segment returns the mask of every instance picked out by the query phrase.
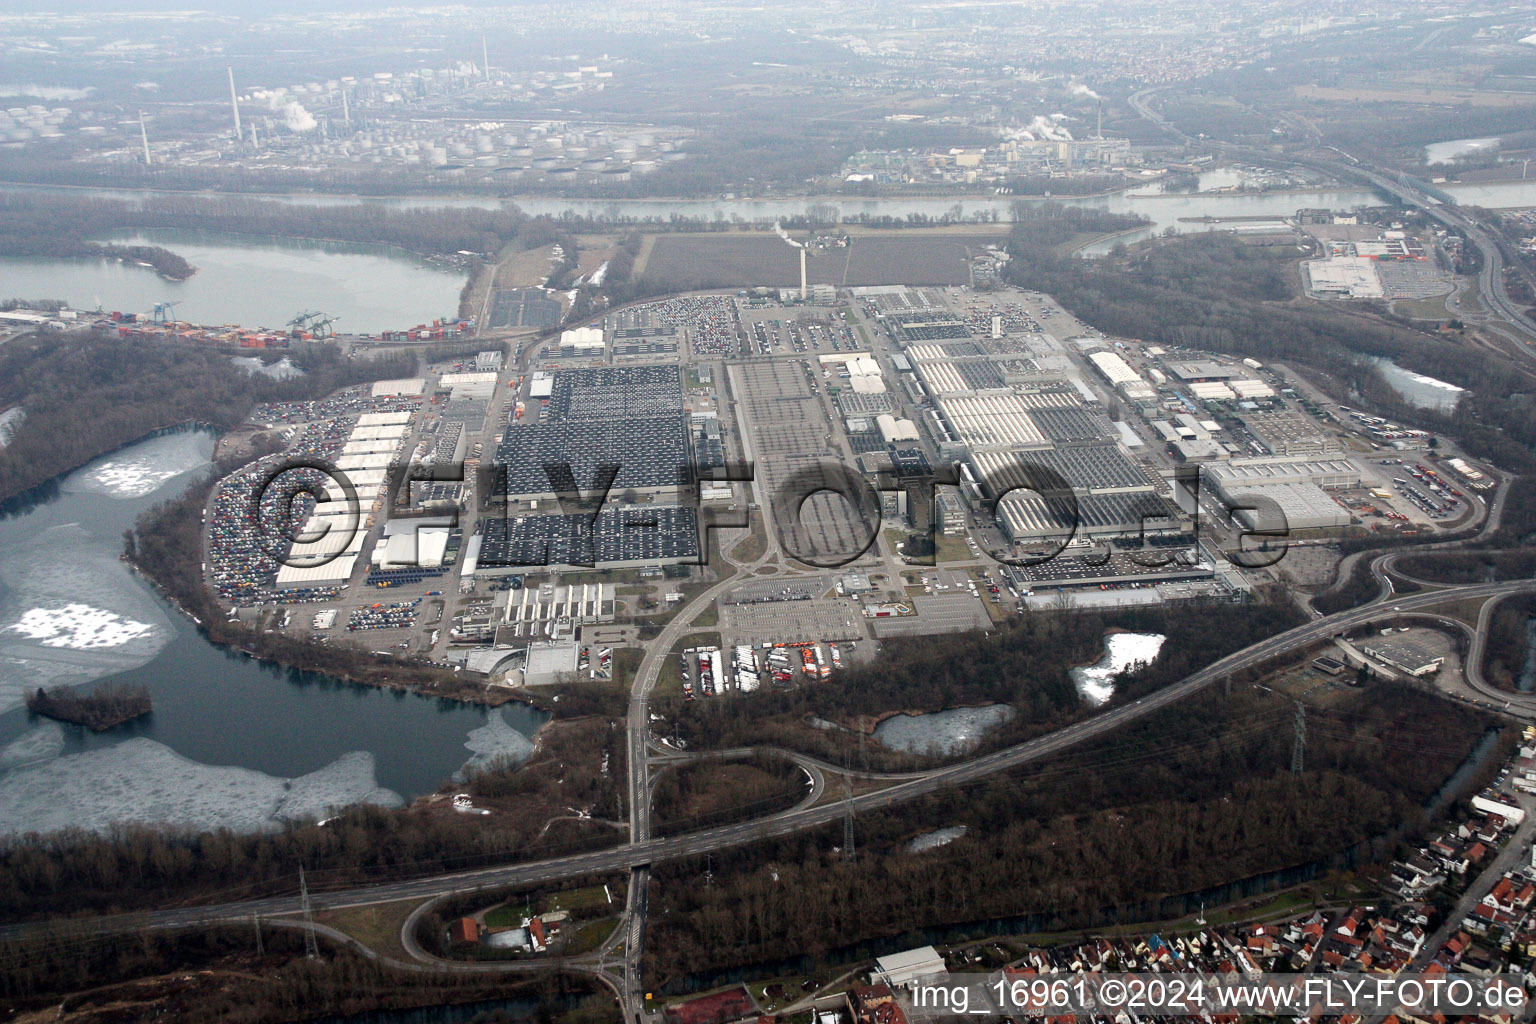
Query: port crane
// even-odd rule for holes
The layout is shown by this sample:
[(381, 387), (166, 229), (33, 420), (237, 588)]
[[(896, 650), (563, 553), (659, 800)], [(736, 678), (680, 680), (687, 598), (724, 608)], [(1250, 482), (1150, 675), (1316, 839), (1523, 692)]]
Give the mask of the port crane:
[(319, 311), (301, 311), (292, 318), (287, 324), (293, 334), (297, 334), (306, 331), (317, 338), (329, 337), (334, 334), (334, 322), (336, 318), (327, 315)]
[(155, 304), (152, 313), (152, 322), (156, 324), (164, 324), (174, 321), (174, 309), (178, 302), (163, 301)]

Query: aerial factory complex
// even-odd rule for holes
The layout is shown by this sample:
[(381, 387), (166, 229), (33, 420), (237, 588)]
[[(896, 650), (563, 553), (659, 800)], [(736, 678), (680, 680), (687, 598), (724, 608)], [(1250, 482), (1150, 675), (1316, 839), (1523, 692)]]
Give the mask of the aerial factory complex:
[[(1045, 295), (1009, 290), (895, 285), (717, 292), (641, 303), (525, 345), (514, 363), (498, 349), (304, 405), (263, 407), (253, 419), (288, 438), (288, 449), (226, 481), (210, 507), (208, 576), (236, 617), (280, 605), (284, 630), (299, 636), (446, 664), (495, 686), (605, 677), (614, 647), (638, 643), (634, 618), (665, 611), (746, 566), (775, 568), (718, 589), (720, 645), (688, 661), (688, 695), (798, 683), (801, 674), (875, 652), (884, 638), (991, 627), (1030, 607), (1108, 608), (1200, 597), (1241, 602), (1279, 571), (1247, 555), (1269, 534), (1292, 543), (1335, 539), (1351, 527), (1425, 535), (1467, 522), (1489, 480), (1450, 450), (1427, 451), (1426, 434), (1333, 404), (1282, 367), (1108, 336), (1080, 324)], [(336, 471), (289, 529), (290, 550), (268, 550), (240, 533), (240, 508), (262, 484), (270, 504), (296, 488), (271, 488), (270, 470), (298, 453)], [(711, 651), (740, 650), (739, 672), (709, 671)], [(787, 644), (805, 648), (805, 664), (768, 653)], [(286, 470), (317, 485), (323, 468)], [(694, 687), (701, 663), (710, 682)]]

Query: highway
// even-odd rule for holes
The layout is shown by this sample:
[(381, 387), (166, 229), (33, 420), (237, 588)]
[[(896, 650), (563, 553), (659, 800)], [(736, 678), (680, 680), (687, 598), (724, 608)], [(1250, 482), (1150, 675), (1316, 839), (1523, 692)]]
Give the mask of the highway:
[[(628, 842), (614, 847), (545, 860), (346, 887), (312, 895), (315, 909), (333, 909), (407, 900), (423, 901), (402, 930), (402, 944), (415, 963), (389, 962), (413, 970), (526, 972), (558, 966), (591, 974), (613, 989), (629, 1022), (646, 1022), (642, 968), (651, 865), (822, 827), (841, 820), (850, 801), (855, 812), (874, 811), (1049, 759), (1114, 732), (1200, 693), (1233, 674), (1377, 620), (1424, 616), (1471, 633), (1466, 676), (1470, 688), (1522, 718), (1536, 719), (1536, 698), (1512, 698), (1489, 687), (1480, 676), (1481, 657), (1497, 597), (1536, 592), (1536, 581), (1484, 583), (1398, 596), (1386, 578), (1395, 554), (1374, 555), (1370, 568), (1382, 586), (1376, 600), (1366, 605), (1310, 621), (1227, 656), (1184, 679), (1140, 700), (1114, 707), (1043, 736), (985, 755), (931, 770), (900, 773), (854, 772), (793, 751), (762, 748), (799, 764), (811, 779), (807, 797), (786, 810), (744, 822), (659, 838), (652, 835), (651, 798), (657, 772), (702, 756), (743, 757), (751, 748), (695, 755), (657, 745), (650, 731), (650, 700), (664, 663), (700, 613), (745, 578), (769, 578), (784, 571), (767, 495), (756, 490), (767, 538), (762, 555), (741, 564), (719, 555), (735, 572), (695, 595), (647, 645), (633, 680), (626, 719)], [(630, 872), (625, 911), (613, 934), (596, 953), (556, 962), (468, 963), (444, 961), (421, 949), (413, 937), (414, 924), (435, 899), (477, 890), (540, 885), (581, 875)], [(35, 922), (0, 926), (0, 939), (75, 933), (116, 933), (237, 923), (301, 913), (301, 899), (295, 894), (66, 922)], [(1310, 162), (1342, 177), (1356, 177), (1466, 235), (1485, 254), (1478, 293), (1485, 307), (1536, 338), (1536, 323), (1509, 300), (1504, 289), (1502, 247), (1475, 220), (1374, 169), (1331, 162)], [(828, 774), (889, 782), (885, 788), (843, 801), (821, 802)], [(1428, 612), (1438, 604), (1470, 600), (1484, 601), (1476, 629)], [(1192, 144), (1200, 143), (1169, 125), (1146, 102), (1158, 89), (1147, 89), (1130, 97), (1131, 105), (1145, 117)], [(1536, 350), (1526, 340), (1507, 333), (1512, 343), (1536, 362)], [(535, 345), (518, 352), (517, 366), (526, 366)], [(329, 928), (321, 930), (334, 941), (357, 945)], [(1493, 507), (1481, 533), (1498, 528)], [(742, 434), (752, 436), (751, 423), (742, 423)]]
[[(1444, 603), (1536, 592), (1536, 581), (1523, 580), (1456, 587), (1394, 598), (1316, 619), (1227, 656), (1187, 678), (1152, 695), (1004, 750), (925, 772), (852, 800), (856, 812), (872, 811), (1049, 758), (1111, 732), (1197, 694), (1229, 674), (1365, 624)], [(842, 801), (816, 806), (800, 806), (755, 820), (661, 838), (646, 837), (621, 846), (547, 860), (352, 887), (314, 896), (316, 908), (339, 908), (410, 899), (427, 899), (479, 889), (541, 884), (581, 875), (633, 869), (802, 831), (835, 822), (844, 814)], [(0, 937), (14, 938), (62, 929), (113, 932), (245, 922), (253, 916), (296, 915), (302, 908), (297, 893), (284, 896), (62, 923), (38, 922), (0, 927)], [(642, 919), (643, 895), (638, 895), (630, 921), (631, 927)], [(632, 994), (639, 979), (629, 973), (626, 986)], [(640, 934), (635, 930), (625, 950), (626, 959)], [(667, 657), (670, 649), (657, 644), (654, 648)]]
[[(1503, 240), (1483, 227), (1475, 217), (1462, 212), (1457, 206), (1444, 204), (1395, 173), (1370, 166), (1335, 146), (1328, 147), (1341, 156), (1341, 161), (1278, 155), (1212, 139), (1197, 139), (1180, 130), (1149, 104), (1152, 97), (1171, 87), (1165, 85), (1144, 89), (1128, 97), (1128, 103), (1141, 117), (1190, 146), (1209, 145), (1255, 163), (1309, 166), (1344, 180), (1359, 180), (1408, 207), (1419, 210), (1445, 226), (1460, 233), (1483, 254), (1478, 280), (1478, 298), (1492, 316), (1504, 320), (1513, 330), (1501, 329), (1485, 319), (1482, 324), (1504, 337), (1525, 356), (1536, 363), (1536, 349), (1529, 340), (1536, 337), (1536, 321), (1508, 296), (1504, 279), (1506, 265), (1521, 275), (1536, 295), (1536, 277), (1520, 260), (1512, 258)], [(1321, 145), (1322, 139), (1316, 128), (1291, 116), (1273, 114), (1278, 119), (1296, 125)], [(1466, 314), (1464, 319), (1478, 319), (1477, 314)]]

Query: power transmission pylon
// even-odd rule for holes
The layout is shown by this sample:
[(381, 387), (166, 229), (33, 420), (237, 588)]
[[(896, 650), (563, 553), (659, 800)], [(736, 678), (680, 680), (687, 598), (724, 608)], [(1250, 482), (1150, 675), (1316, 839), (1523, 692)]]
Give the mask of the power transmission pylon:
[(1294, 735), (1291, 768), (1293, 774), (1300, 774), (1304, 768), (1304, 762), (1306, 742), (1305, 721), (1305, 705), (1298, 700), (1295, 704)]
[(301, 865), (299, 871), (301, 890), (301, 900), (305, 939), (305, 957), (312, 960), (318, 958), (318, 950), (314, 930), (314, 925), (310, 900), (304, 870)]

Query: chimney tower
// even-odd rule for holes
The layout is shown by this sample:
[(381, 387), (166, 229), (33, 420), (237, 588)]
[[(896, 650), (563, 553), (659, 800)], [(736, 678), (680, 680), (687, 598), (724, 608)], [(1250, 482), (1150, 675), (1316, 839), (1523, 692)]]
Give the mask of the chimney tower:
[(231, 106), (234, 126), (234, 136), (237, 142), (242, 139), (242, 127), (232, 66), (227, 67)]

